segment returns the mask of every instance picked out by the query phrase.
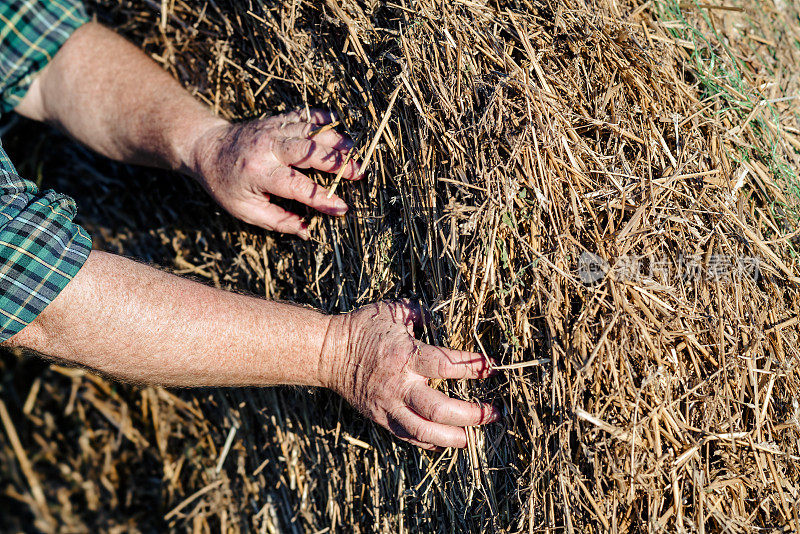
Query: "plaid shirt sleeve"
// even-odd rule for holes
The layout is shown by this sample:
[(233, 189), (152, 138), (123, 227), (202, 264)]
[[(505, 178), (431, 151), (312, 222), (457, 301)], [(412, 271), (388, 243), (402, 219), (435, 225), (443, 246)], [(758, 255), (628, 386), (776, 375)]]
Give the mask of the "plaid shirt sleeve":
[(36, 75), (49, 62), (71, 34), (79, 27), (89, 20), (81, 2), (74, 0), (0, 0), (0, 113), (6, 112), (14, 108), (22, 100)]
[(35, 319), (77, 273), (88, 257), (91, 247), (91, 239), (85, 230), (73, 222), (76, 212), (74, 200), (49, 190), (40, 194), (35, 184), (18, 177), (0, 145), (0, 342), (7, 340)]
[[(35, 319), (77, 273), (88, 257), (91, 247), (91, 239), (84, 229), (74, 223), (76, 208), (73, 199), (49, 190), (41, 193), (33, 182), (21, 179), (0, 145), (0, 342), (7, 340)], [(36, 75), (52, 58), (74, 30), (88, 20), (80, 3), (71, 1), (0, 0), (0, 113), (13, 109), (23, 98)]]

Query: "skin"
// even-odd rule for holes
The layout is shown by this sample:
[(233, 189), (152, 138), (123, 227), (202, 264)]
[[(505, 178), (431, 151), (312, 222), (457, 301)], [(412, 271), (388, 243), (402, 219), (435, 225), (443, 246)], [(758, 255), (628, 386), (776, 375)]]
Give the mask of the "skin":
[[(326, 387), (338, 393), (365, 415), (404, 440), (424, 448), (466, 447), (465, 426), (485, 424), (500, 418), (494, 407), (453, 399), (429, 387), (428, 379), (484, 378), (491, 373), (492, 362), (478, 354), (427, 345), (414, 338), (414, 328), (422, 325), (425, 316), (418, 305), (406, 301), (374, 304), (347, 314), (329, 316), (311, 309), (239, 295), (204, 286), (112, 254), (93, 250), (85, 266), (38, 318), (7, 342), (126, 381), (173, 386), (260, 386), (286, 384)], [(327, 111), (295, 112), (240, 124), (231, 124), (211, 114), (134, 45), (98, 24), (90, 23), (77, 30), (38, 77), (16, 111), (30, 118), (51, 123), (98, 152), (115, 160), (172, 169), (195, 177), (219, 204), (239, 219), (264, 228), (309, 238), (304, 219), (271, 203), (273, 197), (294, 199), (330, 216), (345, 215), (347, 204), (304, 175), (302, 169), (338, 172), (353, 142), (333, 130), (316, 131), (336, 118)], [(361, 179), (358, 163), (348, 163), (344, 178)]]

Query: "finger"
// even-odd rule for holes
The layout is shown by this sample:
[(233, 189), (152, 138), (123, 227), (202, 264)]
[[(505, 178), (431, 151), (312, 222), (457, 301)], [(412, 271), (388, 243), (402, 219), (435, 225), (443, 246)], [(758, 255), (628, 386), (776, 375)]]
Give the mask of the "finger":
[(296, 235), (306, 240), (309, 238), (308, 229), (308, 224), (299, 216), (273, 204), (268, 204), (265, 199), (265, 205), (242, 219), (247, 222), (269, 230)]
[[(342, 151), (327, 147), (315, 140), (296, 138), (285, 138), (275, 144), (274, 151), (275, 155), (284, 165), (302, 168), (313, 168), (324, 172), (337, 173), (344, 163), (346, 156)], [(348, 179), (355, 179), (359, 177), (360, 165), (351, 159), (346, 165), (343, 176)]]
[(419, 383), (410, 389), (405, 400), (408, 406), (415, 412), (425, 419), (438, 423), (460, 427), (482, 425), (497, 421), (500, 417), (500, 411), (488, 404), (482, 405), (452, 398), (440, 391), (432, 389), (423, 382)]
[(281, 133), (289, 138), (309, 139), (318, 143), (321, 148), (331, 148), (339, 151), (346, 152), (352, 149), (354, 145), (353, 141), (347, 136), (340, 133), (332, 128), (324, 131), (320, 131), (321, 127), (318, 125), (304, 122), (289, 125), (281, 129)]
[(429, 316), (423, 306), (420, 302), (407, 299), (401, 299), (396, 301), (384, 302), (383, 304), (388, 310), (394, 322), (404, 325), (411, 336), (413, 336), (415, 327), (422, 328), (429, 320)]
[(286, 167), (277, 171), (269, 179), (269, 192), (283, 198), (296, 200), (326, 214), (341, 216), (347, 212), (348, 206), (341, 198), (335, 195), (328, 198), (328, 190), (316, 183), (307, 176), (297, 170)]
[(281, 128), (280, 133), (286, 137), (308, 138), (315, 130), (321, 129), (321, 126), (307, 122), (302, 121), (295, 123), (287, 124)]
[(421, 344), (419, 350), (416, 351), (412, 367), (416, 372), (428, 378), (456, 379), (473, 378), (471, 379), (485, 378), (492, 374), (492, 361), (480, 354)]
[(349, 137), (334, 130), (328, 130), (314, 135), (311, 138), (319, 143), (320, 145), (330, 147), (338, 151), (346, 153), (354, 148), (354, 142)]
[[(322, 139), (325, 134), (335, 134), (331, 139), (337, 140), (344, 138), (350, 141), (347, 137), (340, 133), (330, 124), (325, 124), (321, 125), (304, 121), (293, 123), (287, 123), (280, 129), (280, 133), (285, 137), (308, 138), (313, 138), (316, 140)], [(336, 144), (331, 142), (331, 145)]]
[[(321, 131), (325, 126), (321, 127), (317, 125), (305, 122), (301, 122), (288, 125), (281, 128), (281, 134), (288, 138), (306, 139), (316, 142), (320, 150), (333, 149), (344, 153), (345, 158), (349, 151), (353, 149), (354, 143), (351, 138), (333, 129), (329, 129)], [(357, 179), (363, 176), (360, 172), (355, 176), (346, 176), (350, 179)]]
[(419, 443), (443, 447), (453, 447), (464, 448), (467, 444), (466, 432), (464, 428), (446, 425), (426, 420), (408, 408), (404, 407), (387, 416), (389, 423), (389, 427), (399, 438), (409, 441), (414, 440)]
[(290, 124), (303, 122), (318, 126), (328, 124), (337, 120), (336, 114), (332, 111), (316, 108), (307, 109), (294, 110), (287, 113), (275, 116), (274, 119), (279, 121), (283, 124)]
[(401, 440), (416, 446), (422, 449), (430, 451), (440, 451), (444, 450), (443, 448), (429, 443), (425, 443), (411, 437), (405, 429), (398, 423), (390, 417), (386, 426), (391, 433), (396, 437)]

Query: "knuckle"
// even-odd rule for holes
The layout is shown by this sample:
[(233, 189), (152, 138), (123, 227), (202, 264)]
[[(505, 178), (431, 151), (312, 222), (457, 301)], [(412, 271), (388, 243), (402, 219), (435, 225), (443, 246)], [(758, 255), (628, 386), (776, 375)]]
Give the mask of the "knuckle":
[(340, 151), (336, 150), (330, 150), (324, 155), (323, 159), (328, 163), (333, 166), (338, 168), (343, 164), (344, 160), (344, 155)]
[(430, 441), (431, 433), (430, 429), (426, 424), (418, 423), (411, 426), (409, 430), (411, 435), (418, 440), (426, 443)]
[(299, 110), (291, 110), (291, 111), (278, 115), (275, 118), (280, 124), (293, 122), (298, 120), (300, 116)]
[(274, 127), (275, 125), (279, 125), (282, 119), (282, 115), (275, 115), (270, 117), (262, 119), (259, 119), (259, 121), (263, 126), (268, 127)]
[(279, 179), (283, 169), (280, 165), (276, 165), (271, 168), (267, 174), (266, 179), (271, 182), (277, 179)]
[(278, 222), (274, 225), (276, 230), (280, 232), (287, 233), (293, 233), (298, 230), (295, 225), (289, 220), (283, 220)]
[(421, 369), (425, 367), (425, 362), (419, 347), (415, 344), (410, 350), (410, 354), (408, 358), (408, 363), (410, 367), (417, 369)]
[(436, 402), (430, 407), (429, 414), (431, 420), (441, 420), (447, 418), (450, 414), (450, 410), (447, 406), (440, 402)]
[(318, 127), (315, 125), (311, 123), (305, 123), (302, 127), (300, 131), (300, 136), (304, 138), (308, 138)]
[(424, 450), (428, 450), (428, 451), (436, 449), (436, 445), (431, 444), (420, 441), (419, 440), (402, 436), (397, 436), (400, 440), (420, 448)]
[(488, 368), (488, 362), (486, 358), (482, 355), (469, 353), (464, 353), (464, 359), (469, 362), (469, 365), (471, 372), (477, 375), (485, 372)]
[(292, 191), (299, 192), (303, 192), (306, 188), (305, 177), (300, 173), (295, 171), (288, 174), (286, 179), (287, 181), (287, 185)]
[(297, 145), (294, 139), (286, 137), (282, 137), (284, 138), (274, 139), (272, 141), (275, 145), (280, 146), (280, 150), (286, 154), (290, 156), (294, 156), (298, 152)]
[(439, 377), (447, 377), (453, 374), (456, 374), (455, 366), (444, 357), (440, 357), (437, 361), (437, 373)]
[(297, 185), (297, 190), (303, 197), (312, 201), (310, 205), (315, 206), (320, 204), (324, 204), (324, 197), (322, 200), (319, 193), (322, 189), (317, 184), (307, 177), (303, 177), (300, 181), (301, 183)]
[(259, 226), (271, 231), (275, 230), (273, 223), (269, 220), (265, 218), (254, 217), (247, 215), (241, 217), (244, 222), (254, 225)]
[(276, 146), (276, 143), (283, 139), (280, 134), (278, 125), (264, 125), (258, 139), (259, 149), (264, 150), (274, 150)]
[(298, 160), (304, 160), (309, 158), (312, 154), (314, 150), (315, 144), (314, 142), (307, 139), (293, 139), (291, 143), (295, 154)]
[(263, 173), (263, 168), (259, 163), (258, 159), (250, 157), (249, 158), (245, 157), (240, 159), (240, 172), (247, 176), (256, 176)]
[(405, 405), (410, 406), (415, 404), (414, 394), (414, 390), (411, 383), (407, 382), (398, 387), (396, 391), (396, 398), (399, 398)]

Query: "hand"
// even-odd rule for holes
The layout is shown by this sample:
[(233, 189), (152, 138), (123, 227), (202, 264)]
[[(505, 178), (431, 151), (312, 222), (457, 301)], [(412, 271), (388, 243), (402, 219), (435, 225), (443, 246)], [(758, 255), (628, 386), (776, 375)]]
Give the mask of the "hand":
[(320, 368), (323, 383), (342, 396), (364, 415), (388, 429), (399, 438), (425, 449), (444, 447), (465, 447), (467, 443), (465, 426), (481, 425), (499, 420), (500, 412), (490, 405), (481, 405), (451, 398), (427, 385), (429, 379), (485, 378), (491, 374), (491, 361), (478, 354), (427, 345), (413, 338), (414, 327), (423, 323), (423, 313), (418, 305), (404, 302), (372, 304), (351, 313), (332, 318), (323, 350)]
[[(271, 230), (298, 235), (304, 239), (308, 239), (307, 224), (301, 217), (269, 202), (273, 195), (287, 199), (293, 199), (329, 215), (343, 216), (349, 207), (338, 195), (327, 197), (328, 191), (296, 169), (314, 169), (333, 173), (338, 172), (353, 144), (351, 140), (332, 129), (316, 133), (321, 127), (334, 121), (335, 117), (330, 111), (312, 110), (306, 115), (306, 111), (296, 111), (262, 120), (256, 120), (239, 124), (217, 124), (199, 139), (194, 152), (194, 173), (218, 203), (234, 216), (246, 222)], [(342, 176), (350, 180), (360, 178), (358, 162), (350, 160)]]

